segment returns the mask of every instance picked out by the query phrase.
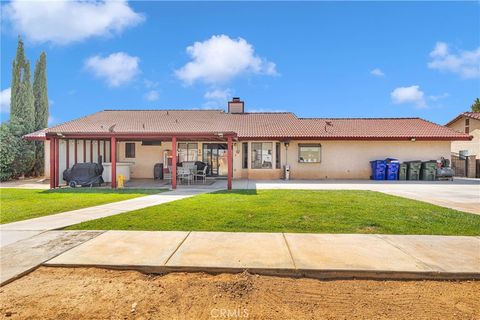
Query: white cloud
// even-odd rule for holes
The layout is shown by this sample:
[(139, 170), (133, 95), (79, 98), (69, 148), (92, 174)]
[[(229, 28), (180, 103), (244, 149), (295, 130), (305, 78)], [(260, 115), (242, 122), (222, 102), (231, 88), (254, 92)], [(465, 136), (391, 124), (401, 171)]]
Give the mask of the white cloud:
[(50, 115), (48, 118), (48, 125), (50, 126), (56, 123), (57, 122), (55, 118), (54, 117)]
[(205, 93), (204, 98), (211, 100), (220, 100), (227, 101), (229, 97), (230, 97), (232, 93), (230, 89), (220, 90), (222, 89), (215, 89)]
[(29, 40), (42, 43), (47, 42), (58, 44), (66, 44), (84, 40), (91, 37), (100, 36), (109, 36), (122, 32), (125, 28), (136, 25), (145, 19), (142, 15), (133, 11), (125, 0), (105, 1), (77, 1), (65, 0), (43, 1), (33, 1), (13, 0), (8, 4), (2, 6), (2, 11), (5, 10), (5, 17), (11, 23), (14, 30), (18, 33), (25, 35)]
[(458, 50), (454, 53), (452, 53), (448, 45), (443, 42), (437, 42), (434, 49), (430, 53), (431, 60), (428, 64), (428, 68), (439, 70), (439, 71), (455, 73), (465, 79), (474, 78), (480, 78), (480, 47), (470, 51)]
[(144, 79), (144, 84), (147, 89), (150, 89), (158, 87), (159, 83), (157, 82), (146, 79)]
[(220, 89), (216, 88), (218, 89), (212, 89), (204, 94), (204, 98), (207, 100), (203, 105), (204, 107), (209, 108), (225, 108), (229, 99), (229, 97), (231, 97), (233, 93), (231, 89)]
[(123, 52), (116, 52), (118, 53), (113, 53), (106, 57), (102, 57), (98, 55), (88, 58), (85, 63), (85, 67), (89, 70), (93, 72), (96, 76), (105, 80), (109, 86), (114, 87), (119, 86), (133, 79), (140, 72), (139, 65), (139, 58), (137, 57), (131, 56)]
[(448, 46), (446, 43), (442, 42), (437, 42), (433, 51), (430, 52), (430, 56), (433, 57), (442, 57), (448, 54)]
[(385, 75), (385, 74), (381, 69), (377, 68), (376, 68), (372, 70), (371, 69), (370, 74), (371, 74), (378, 77), (384, 77)]
[(145, 100), (150, 101), (154, 101), (158, 100), (160, 96), (158, 91), (156, 90), (152, 90), (148, 92), (144, 95)]
[(10, 111), (11, 90), (11, 88), (8, 88), (1, 91), (0, 92), (0, 113), (9, 113)]
[(427, 107), (424, 96), (424, 92), (421, 91), (418, 85), (415, 85), (407, 87), (399, 87), (395, 89), (391, 92), (391, 98), (394, 104), (407, 104), (409, 103), (414, 104), (418, 107), (422, 108)]
[(181, 68), (175, 71), (176, 76), (186, 84), (190, 84), (199, 81), (209, 84), (217, 84), (226, 82), (241, 74), (250, 73), (257, 74), (276, 75), (277, 73), (275, 64), (255, 54), (253, 46), (242, 38), (233, 39), (226, 35), (214, 35), (209, 39), (202, 42), (196, 42), (187, 48), (186, 50), (192, 60)]
[(428, 98), (429, 100), (436, 101), (444, 99), (450, 96), (449, 93), (441, 93), (443, 94), (435, 95), (429, 95)]

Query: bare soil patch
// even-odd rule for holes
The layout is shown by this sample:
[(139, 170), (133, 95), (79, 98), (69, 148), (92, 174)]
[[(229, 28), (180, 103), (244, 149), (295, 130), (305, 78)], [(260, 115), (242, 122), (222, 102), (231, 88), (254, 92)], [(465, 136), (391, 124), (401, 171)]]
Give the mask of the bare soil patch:
[(449, 282), (445, 281), (372, 281), (366, 280), (322, 281), (311, 279), (299, 279), (239, 274), (226, 274), (212, 275), (200, 273), (174, 273), (163, 275), (148, 275), (133, 271), (120, 271), (91, 268), (54, 268), (42, 267), (28, 275), (0, 288), (0, 318), (15, 319), (302, 319), (480, 319), (480, 281)]

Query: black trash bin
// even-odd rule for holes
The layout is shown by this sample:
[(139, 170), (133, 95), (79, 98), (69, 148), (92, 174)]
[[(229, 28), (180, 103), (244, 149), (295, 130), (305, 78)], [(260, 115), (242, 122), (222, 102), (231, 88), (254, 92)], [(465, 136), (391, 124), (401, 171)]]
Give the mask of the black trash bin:
[(161, 179), (159, 180), (163, 180), (163, 163), (158, 163), (154, 165), (154, 180)]

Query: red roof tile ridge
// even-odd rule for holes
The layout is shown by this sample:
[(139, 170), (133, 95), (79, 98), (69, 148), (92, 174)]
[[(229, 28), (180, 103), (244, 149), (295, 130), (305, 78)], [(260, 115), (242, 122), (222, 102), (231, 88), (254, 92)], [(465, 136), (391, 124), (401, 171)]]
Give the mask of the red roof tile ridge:
[(423, 120), (422, 118), (416, 117), (301, 117), (297, 119), (304, 120), (410, 120), (419, 119)]
[(222, 109), (106, 109), (99, 112), (112, 112), (122, 111), (131, 112), (138, 111), (143, 112), (147, 111), (148, 112), (175, 111), (184, 111), (201, 112), (199, 111), (206, 112), (219, 112), (224, 113), (226, 112)]
[(467, 112), (463, 112), (458, 115), (454, 118), (445, 124), (445, 126), (448, 126), (453, 123), (460, 119), (463, 116), (474, 119), (480, 120), (480, 112), (476, 112), (468, 111)]

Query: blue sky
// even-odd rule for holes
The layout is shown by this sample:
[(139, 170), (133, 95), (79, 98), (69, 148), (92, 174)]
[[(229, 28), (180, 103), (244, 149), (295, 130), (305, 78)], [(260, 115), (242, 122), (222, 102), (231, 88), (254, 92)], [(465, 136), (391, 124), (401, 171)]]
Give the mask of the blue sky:
[(8, 119), (8, 91), (11, 79), (11, 64), (15, 54), (17, 35), (22, 35), (32, 66), (42, 50), (47, 53), (51, 123), (59, 123), (104, 109), (193, 108), (225, 108), (228, 97), (239, 96), (245, 100), (247, 111), (291, 111), (303, 117), (420, 117), (443, 124), (460, 112), (468, 110), (472, 102), (480, 93), (480, 7), (478, 2), (265, 2), (118, 2), (113, 5), (104, 3), (40, 2), (27, 4), (15, 1), (2, 3), (1, 62), (2, 120)]

